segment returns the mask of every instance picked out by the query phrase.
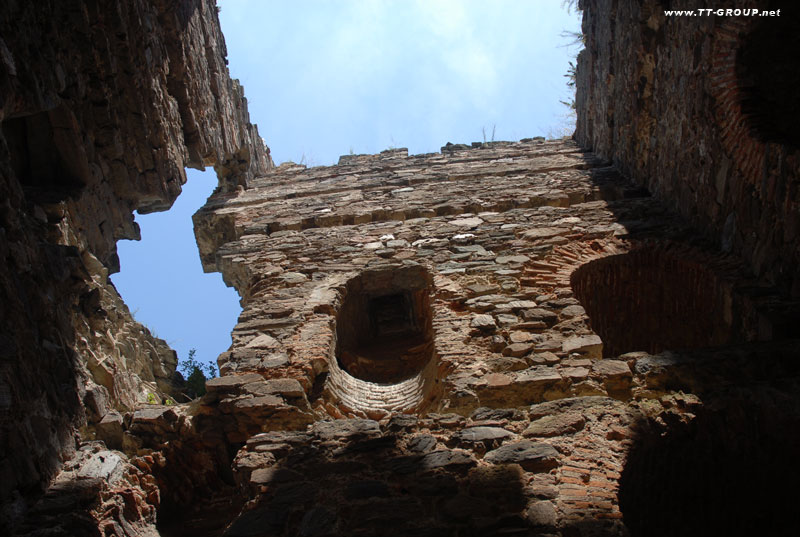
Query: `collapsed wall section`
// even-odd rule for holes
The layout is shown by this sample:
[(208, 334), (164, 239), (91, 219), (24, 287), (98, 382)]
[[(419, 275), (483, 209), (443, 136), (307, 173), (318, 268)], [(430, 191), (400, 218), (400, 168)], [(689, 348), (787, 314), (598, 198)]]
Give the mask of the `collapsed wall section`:
[(797, 15), (790, 9), (782, 9), (779, 16), (728, 15), (727, 9), (756, 9), (760, 12), (786, 7), (770, 2), (716, 2), (713, 13), (691, 16), (666, 15), (665, 10), (694, 10), (696, 2), (589, 0), (581, 2), (585, 48), (579, 55), (577, 73), (577, 127), (575, 137), (579, 144), (614, 162), (620, 169), (676, 209), (725, 250), (745, 257), (754, 273), (796, 296), (800, 295), (800, 218), (799, 203), (800, 151), (788, 125), (796, 115), (796, 104), (786, 96), (796, 94), (796, 58), (787, 52), (796, 40)]
[[(669, 506), (694, 502), (661, 502), (660, 494), (682, 495), (679, 479), (669, 479), (670, 489), (649, 488), (648, 468), (670, 452), (698, 456), (693, 471), (713, 460), (717, 432), (711, 429), (706, 445), (693, 446), (692, 428), (704, 426), (703, 408), (757, 409), (764, 415), (792, 412), (762, 433), (748, 428), (759, 419), (738, 421), (729, 436), (748, 435), (747, 447), (769, 436), (794, 456), (796, 411), (797, 342), (781, 340), (780, 299), (742, 268), (742, 260), (714, 249), (675, 212), (573, 142), (532, 140), (444, 147), (441, 153), (410, 155), (402, 148), (375, 155), (345, 155), (336, 166), (311, 167), (283, 164), (242, 192), (212, 196), (194, 218), (206, 270), (215, 269), (241, 293), (243, 311), (233, 331), (231, 349), (219, 357), (221, 378), (211, 380), (197, 421), (202, 438), (222, 438), (237, 453), (231, 465), (242, 510), (230, 519), (225, 535), (296, 535), (317, 527), (328, 535), (493, 535), (497, 534), (610, 535), (647, 534), (649, 516), (671, 520)], [(174, 511), (181, 522), (208, 518), (203, 506), (184, 501)], [(724, 464), (697, 475), (736, 477), (729, 464), (748, 450), (732, 450)], [(683, 517), (676, 526), (688, 533), (699, 526)], [(747, 513), (737, 523), (752, 528), (759, 520)], [(717, 521), (728, 512), (716, 508), (709, 516)], [(672, 473), (681, 457), (668, 456)], [(761, 398), (773, 387), (779, 398)]]
[(268, 151), (249, 118), (241, 86), (228, 75), (225, 49), (214, 0), (151, 1), (138, 0), (129, 2), (3, 2), (0, 15), (0, 270), (0, 527), (12, 522), (75, 448), (76, 428), (87, 421), (122, 420), (113, 410), (129, 409), (150, 395), (158, 399), (169, 390), (176, 363), (175, 352), (133, 320), (107, 276), (119, 269), (115, 244), (118, 239), (139, 239), (139, 231), (132, 214), (169, 209), (186, 181), (185, 167), (215, 166), (222, 192), (246, 185), (254, 175), (266, 172), (272, 166)]

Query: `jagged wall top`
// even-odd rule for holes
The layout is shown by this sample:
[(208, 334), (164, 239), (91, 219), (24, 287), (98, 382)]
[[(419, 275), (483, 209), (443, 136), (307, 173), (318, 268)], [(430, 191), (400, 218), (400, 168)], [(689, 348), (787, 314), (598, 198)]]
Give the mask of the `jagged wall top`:
[(130, 0), (123, 2), (5, 0), (0, 5), (0, 298), (0, 532), (25, 510), (25, 503), (36, 495), (75, 449), (78, 428), (139, 402), (143, 393), (167, 390), (176, 363), (175, 353), (132, 318), (106, 277), (119, 268), (115, 241), (140, 237), (132, 214), (169, 209), (186, 181), (185, 167), (215, 166), (222, 191), (237, 189), (272, 168), (269, 152), (249, 118), (241, 86), (228, 75), (225, 46), (214, 0)]
[(87, 224), (82, 229), (87, 246), (114, 269), (114, 242), (121, 238), (139, 238), (131, 211), (150, 212), (170, 208), (186, 180), (184, 167), (215, 166), (223, 189), (235, 188), (272, 167), (269, 152), (250, 121), (241, 85), (230, 79), (225, 57), (226, 51), (214, 0), (188, 0), (165, 3), (147, 0), (115, 3), (71, 2), (7, 2), (0, 13), (0, 122), (44, 112), (59, 134), (54, 139), (61, 153), (73, 155), (79, 180), (92, 195), (80, 197), (78, 214), (95, 213), (106, 205), (103, 230)]

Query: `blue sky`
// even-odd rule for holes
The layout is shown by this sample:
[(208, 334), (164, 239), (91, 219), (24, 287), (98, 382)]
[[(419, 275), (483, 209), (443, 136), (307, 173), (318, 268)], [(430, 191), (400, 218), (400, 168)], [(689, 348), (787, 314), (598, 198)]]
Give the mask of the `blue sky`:
[[(564, 75), (578, 50), (563, 33), (580, 29), (579, 14), (567, 12), (560, 0), (285, 0), (220, 0), (220, 19), (227, 43), (230, 73), (244, 84), (251, 117), (271, 150), (275, 164), (290, 160), (311, 165), (333, 165), (341, 154), (378, 152), (391, 147), (407, 147), (411, 153), (435, 152), (447, 142), (466, 143), (491, 139), (512, 140), (535, 136), (560, 136), (569, 130), (566, 107), (558, 101), (571, 98)], [(230, 332), (240, 311), (237, 292), (223, 285), (220, 274), (202, 274), (190, 217), (205, 201), (217, 182), (212, 170), (204, 173), (190, 170), (183, 192), (169, 212), (136, 217), (142, 229), (142, 242), (119, 241), (122, 272), (111, 278), (137, 318), (170, 343), (183, 360), (192, 347), (201, 361), (213, 361), (230, 346)]]

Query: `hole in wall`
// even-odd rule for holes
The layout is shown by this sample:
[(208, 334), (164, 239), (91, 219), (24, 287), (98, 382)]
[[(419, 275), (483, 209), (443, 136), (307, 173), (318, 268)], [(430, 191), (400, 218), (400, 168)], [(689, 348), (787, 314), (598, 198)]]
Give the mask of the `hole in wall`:
[(89, 180), (88, 162), (79, 136), (73, 127), (74, 117), (64, 106), (25, 116), (6, 119), (2, 123), (2, 133), (10, 153), (10, 164), (29, 201), (35, 203), (55, 203), (77, 195)]
[(572, 289), (589, 316), (591, 327), (603, 339), (603, 357), (611, 357), (633, 351), (659, 352), (666, 349), (674, 350), (717, 346), (739, 340), (735, 317), (732, 313), (732, 299), (718, 277), (701, 262), (656, 248), (649, 248), (595, 260), (578, 268), (571, 276)]
[(386, 384), (396, 383), (418, 374), (430, 360), (433, 353), (433, 335), (430, 299), (431, 277), (423, 266), (414, 265), (380, 270), (368, 270), (348, 282), (344, 299), (337, 318), (336, 326), (337, 338), (336, 357), (341, 368), (354, 377), (371, 382)]
[[(800, 24), (800, 16), (792, 10), (783, 9), (780, 16), (764, 17), (755, 23), (751, 32), (744, 37), (736, 57), (736, 69), (741, 95), (742, 112), (747, 118), (754, 136), (763, 141), (787, 144), (795, 148), (800, 147), (800, 135), (796, 127), (800, 119), (800, 102), (797, 98), (797, 91), (800, 86), (800, 56), (787, 51), (800, 50), (800, 33), (796, 30)], [(768, 9), (774, 10), (783, 7), (772, 2)]]
[(230, 346), (232, 330), (241, 311), (238, 293), (224, 284), (220, 273), (204, 274), (200, 261), (191, 215), (201, 207), (217, 185), (217, 180), (213, 171), (187, 170), (188, 179), (171, 210), (143, 215), (137, 214), (137, 221), (141, 228), (141, 241), (121, 240), (117, 244), (122, 270), (110, 277), (137, 320), (149, 328), (154, 335), (164, 339), (178, 354), (179, 360), (186, 360), (190, 349), (196, 349), (195, 360), (216, 366), (216, 358)]

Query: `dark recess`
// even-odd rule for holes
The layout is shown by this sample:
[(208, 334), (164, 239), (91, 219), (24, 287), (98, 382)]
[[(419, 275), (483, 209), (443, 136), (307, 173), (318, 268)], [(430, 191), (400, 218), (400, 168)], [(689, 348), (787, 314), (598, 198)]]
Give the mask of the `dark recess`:
[(348, 282), (346, 294), (337, 317), (337, 345), (336, 354), (341, 367), (357, 378), (377, 383), (395, 383), (414, 376), (420, 371), (429, 360), (433, 349), (432, 318), (430, 306), (429, 275), (423, 267), (413, 266), (377, 271), (368, 271)]
[(800, 48), (800, 18), (795, 10), (771, 3), (768, 9), (776, 10), (781, 7), (781, 16), (765, 17), (758, 20), (753, 29), (743, 40), (737, 55), (737, 74), (742, 96), (742, 111), (749, 121), (752, 134), (761, 141), (785, 144), (795, 149), (800, 148), (800, 135), (796, 126), (800, 121), (800, 101), (796, 96), (800, 85), (800, 56), (797, 52)]
[(25, 116), (7, 119), (2, 122), (2, 134), (9, 149), (11, 166), (25, 193), (27, 199), (32, 203), (56, 203), (78, 195), (80, 191), (87, 183), (89, 172), (85, 154), (70, 127), (71, 114), (62, 107)]

